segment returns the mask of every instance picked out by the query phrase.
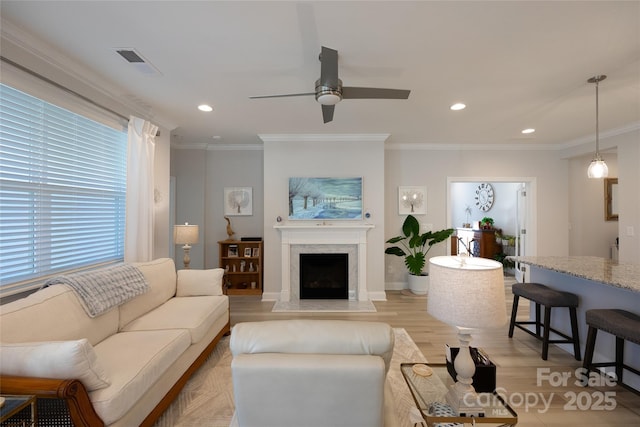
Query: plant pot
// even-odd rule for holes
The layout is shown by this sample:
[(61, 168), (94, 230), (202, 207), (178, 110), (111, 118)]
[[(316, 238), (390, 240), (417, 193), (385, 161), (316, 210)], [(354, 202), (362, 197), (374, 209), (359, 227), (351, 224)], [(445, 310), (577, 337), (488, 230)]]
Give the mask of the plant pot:
[(425, 273), (422, 274), (424, 275), (418, 276), (411, 274), (408, 275), (408, 282), (409, 288), (411, 292), (417, 295), (425, 295), (428, 293), (429, 283), (429, 275)]

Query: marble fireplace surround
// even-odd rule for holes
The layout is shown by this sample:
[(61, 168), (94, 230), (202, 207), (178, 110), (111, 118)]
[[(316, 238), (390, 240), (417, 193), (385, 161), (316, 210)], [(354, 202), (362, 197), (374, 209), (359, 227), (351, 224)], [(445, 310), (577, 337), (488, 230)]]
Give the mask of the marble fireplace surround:
[(349, 261), (349, 300), (364, 301), (369, 301), (366, 276), (367, 272), (367, 232), (375, 226), (368, 224), (354, 224), (344, 223), (328, 224), (326, 222), (277, 225), (273, 227), (281, 232), (282, 283), (280, 298), (281, 302), (299, 301), (299, 253), (347, 253)]

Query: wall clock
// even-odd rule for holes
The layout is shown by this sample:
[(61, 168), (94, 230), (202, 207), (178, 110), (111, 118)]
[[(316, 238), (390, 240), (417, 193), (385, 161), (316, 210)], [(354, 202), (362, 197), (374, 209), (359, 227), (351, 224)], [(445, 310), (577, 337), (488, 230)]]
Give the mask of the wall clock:
[(494, 201), (494, 189), (490, 183), (482, 183), (478, 185), (475, 194), (475, 203), (479, 210), (485, 212), (490, 210), (493, 205)]

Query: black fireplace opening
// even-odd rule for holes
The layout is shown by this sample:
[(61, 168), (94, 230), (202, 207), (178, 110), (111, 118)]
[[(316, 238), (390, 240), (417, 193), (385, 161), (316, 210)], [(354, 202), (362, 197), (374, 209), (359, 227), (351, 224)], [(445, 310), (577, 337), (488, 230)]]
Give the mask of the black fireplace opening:
[(300, 255), (299, 266), (300, 264), (300, 299), (348, 299), (348, 254), (344, 253), (306, 253)]

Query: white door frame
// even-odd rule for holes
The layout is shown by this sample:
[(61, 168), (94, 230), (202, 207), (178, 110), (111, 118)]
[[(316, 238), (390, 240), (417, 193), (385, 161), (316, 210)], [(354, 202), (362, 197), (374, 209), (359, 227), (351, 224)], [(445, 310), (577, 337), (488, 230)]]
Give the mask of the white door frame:
[[(446, 210), (447, 228), (456, 228), (452, 225), (451, 190), (451, 184), (456, 183), (483, 182), (520, 183), (524, 183), (527, 194), (526, 215), (525, 214), (526, 222), (525, 227), (527, 237), (525, 240), (525, 255), (534, 257), (537, 253), (537, 217), (536, 213), (537, 199), (537, 182), (536, 177), (506, 177), (484, 176), (466, 176), (464, 177), (447, 177), (446, 199), (447, 203)], [(447, 242), (448, 248), (447, 253), (450, 253), (450, 242)]]

